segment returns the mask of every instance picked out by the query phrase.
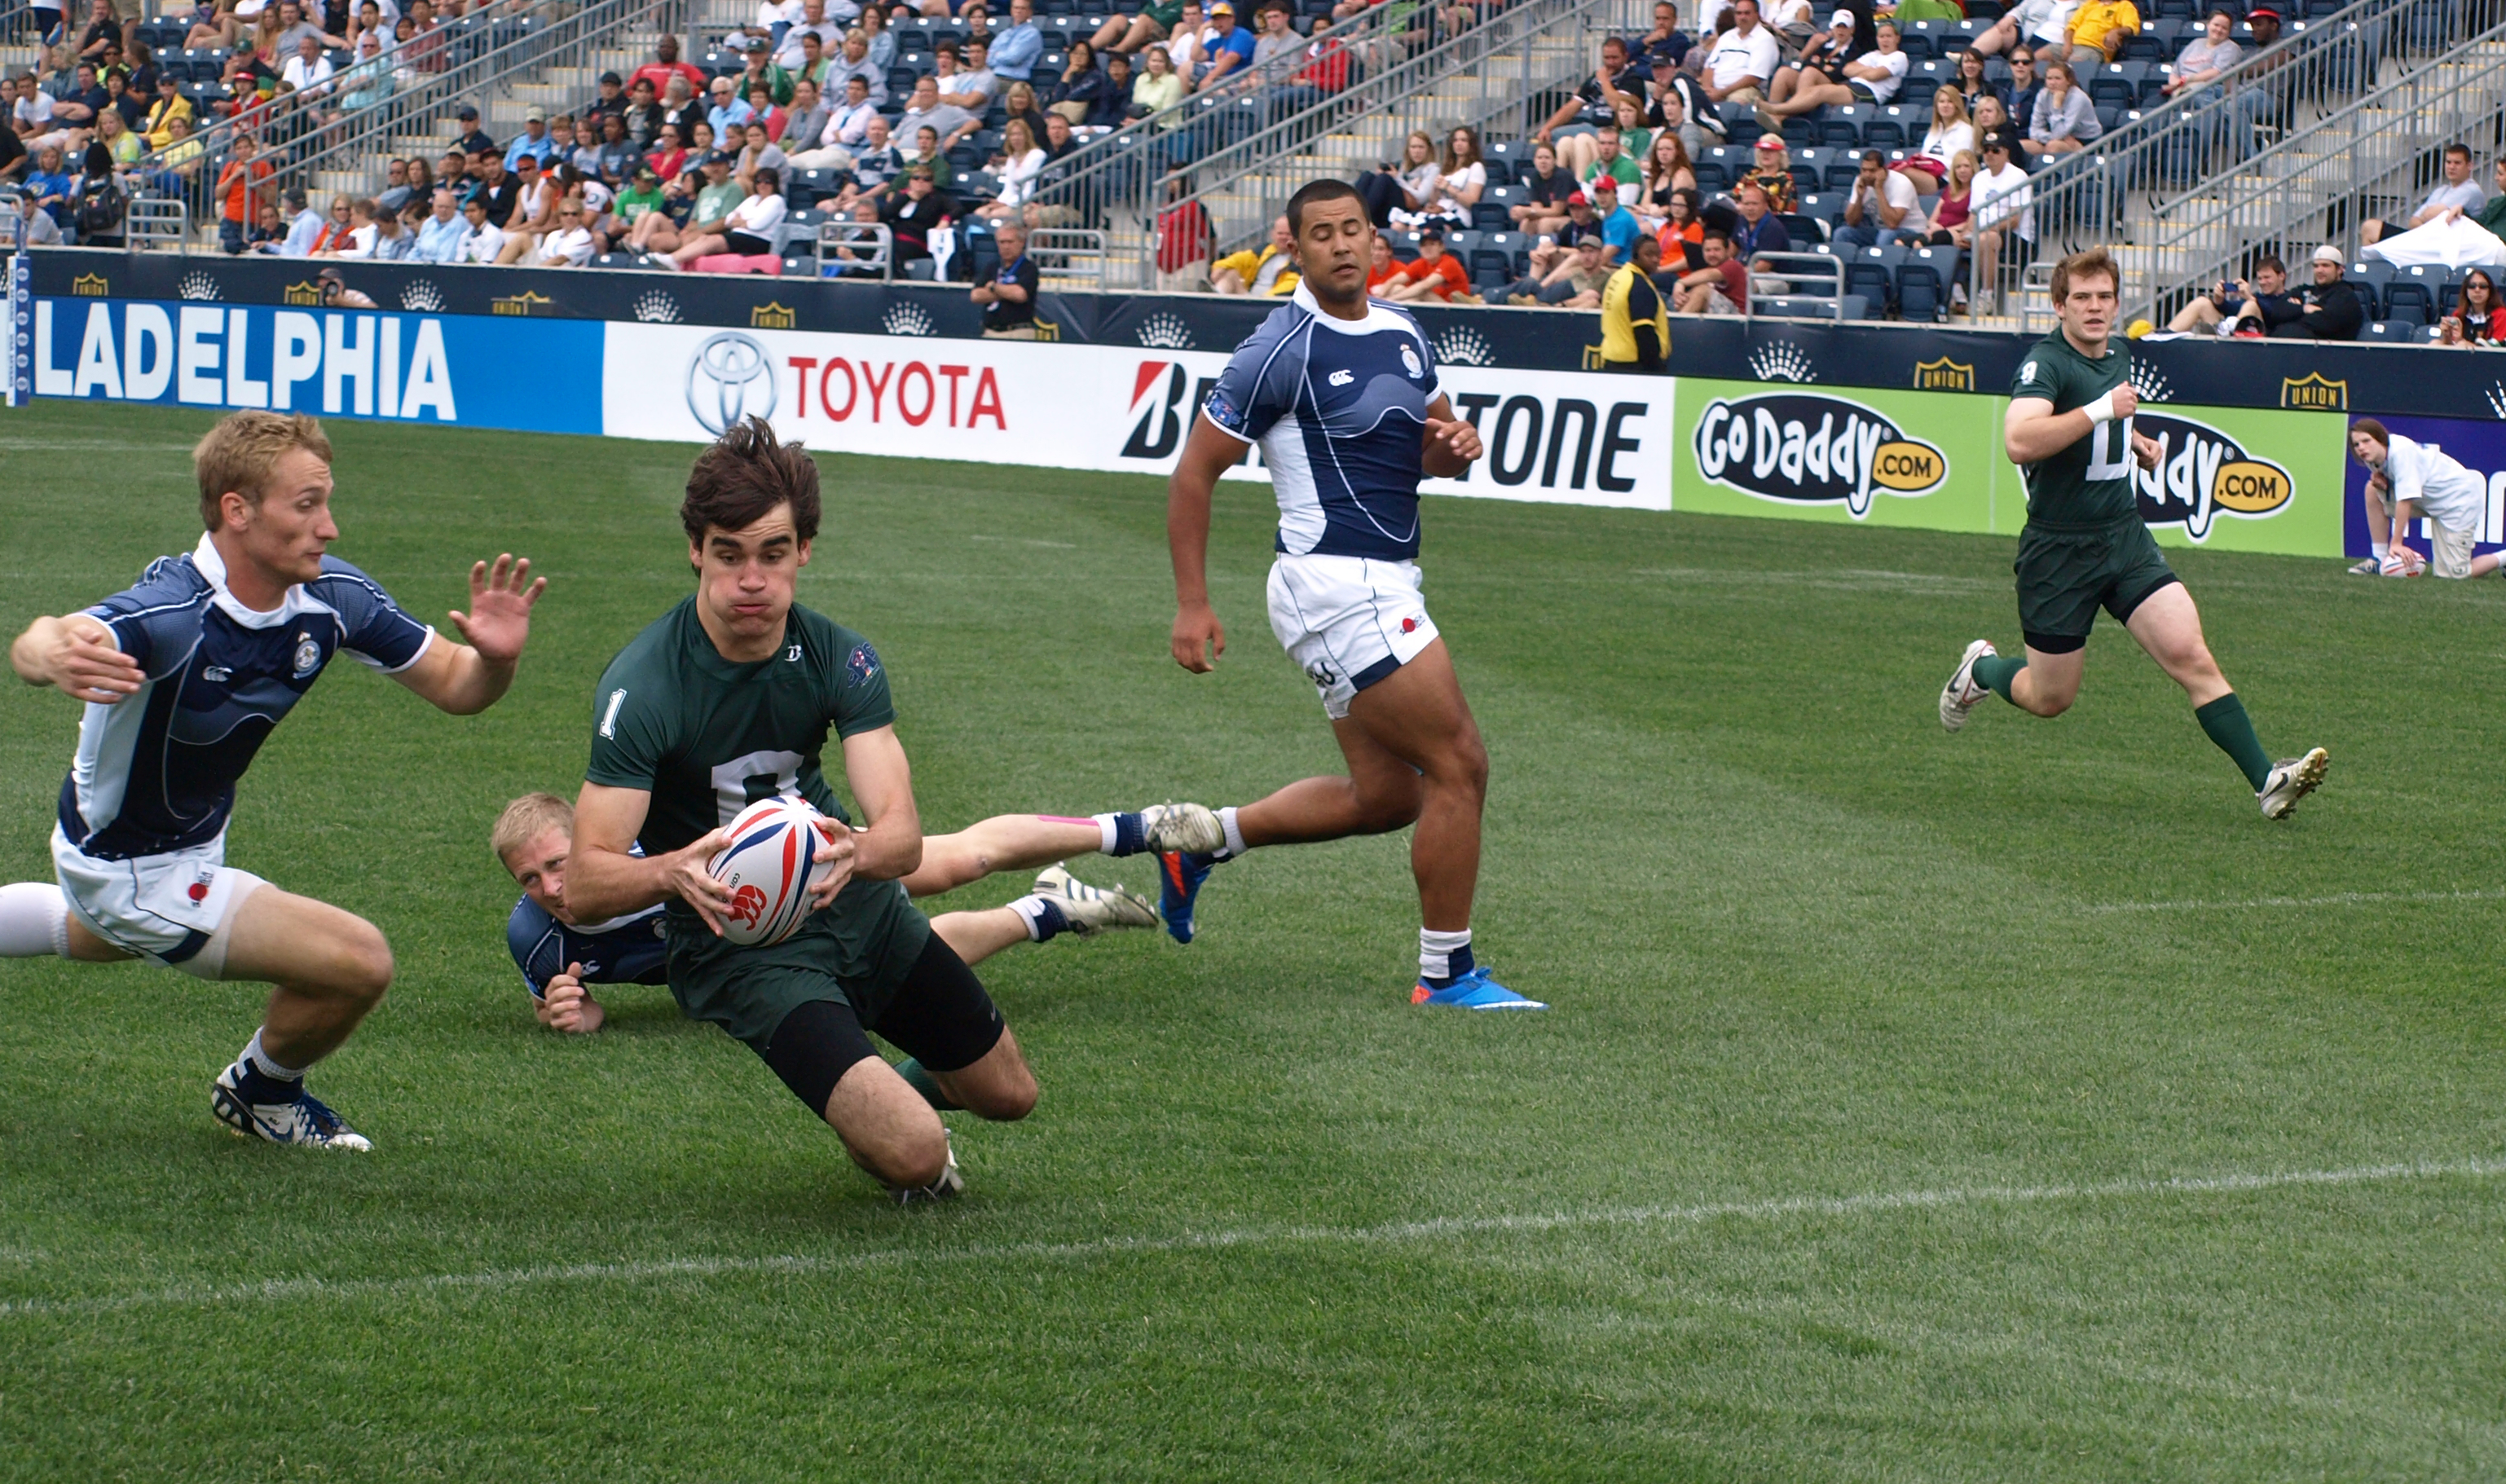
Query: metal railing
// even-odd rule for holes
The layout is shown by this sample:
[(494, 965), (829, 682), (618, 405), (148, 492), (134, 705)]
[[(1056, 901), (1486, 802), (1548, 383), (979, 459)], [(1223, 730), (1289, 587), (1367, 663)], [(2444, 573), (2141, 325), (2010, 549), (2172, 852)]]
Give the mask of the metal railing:
[[(1331, 135), (1362, 121), (1395, 138), (1413, 128), (1482, 127), (1512, 116), (1523, 132), (1536, 126), (1559, 92), (1590, 71), (1593, 37), (1604, 30), (1623, 30), (1644, 8), (1640, 0), (1573, 0), (1509, 8), (1419, 54), (1352, 78), (1342, 90), (1269, 97), (1257, 93), (1239, 103), (1242, 122), (1210, 129), (1193, 125), (1164, 168), (1108, 169), (1092, 190), (1058, 198), (1119, 227), (1127, 216), (1145, 224), (1191, 203), (1208, 220), (1220, 250), (1262, 238), (1292, 191), (1316, 174), (1346, 175), (1359, 162), (1321, 157)], [(1118, 252), (1116, 266), (1129, 282), (1143, 287), (1156, 281), (1156, 234), (1144, 233), (1130, 262)]]
[(874, 274), (883, 281), (893, 281), (896, 268), (892, 231), (887, 225), (831, 221), (819, 224), (815, 243), (816, 275), (821, 278), (828, 278), (830, 267), (839, 270), (844, 278), (866, 277)]
[(1036, 259), (1039, 273), (1066, 280), (1078, 280), (1079, 285), (1092, 292), (1104, 292), (1108, 277), (1109, 253), (1106, 233), (1092, 229), (1040, 228), (1029, 231), (1026, 251)]
[[(1753, 254), (1747, 264), (1751, 281), (1741, 308), (1742, 317), (1817, 318), (1844, 320), (1845, 261), (1837, 255), (1803, 251), (1769, 251)], [(1818, 312), (1809, 315), (1762, 309), (1761, 299), (1782, 302), (1787, 311), (1794, 307), (1790, 301), (1809, 300)], [(1770, 269), (1768, 276), (1781, 280), (1786, 286), (1783, 292), (1761, 294), (1755, 270), (1763, 266)], [(1803, 287), (1804, 280), (1819, 280), (1818, 287)]]
[(190, 248), (189, 213), (181, 200), (162, 197), (141, 196), (130, 200), (125, 218), (125, 241), (132, 250), (149, 250), (168, 245), (179, 254)]
[(323, 170), (373, 170), (392, 153), (392, 136), (421, 129), (458, 102), (485, 103), (493, 94), (612, 44), (621, 28), (650, 13), (652, 0), (600, 0), (569, 10), (562, 0), (496, 0), (459, 22), (443, 43), (444, 67), (396, 81), (392, 93), (366, 105), (325, 116), (357, 87), (361, 62), (340, 70), (324, 92), (306, 98), (288, 93), (221, 121), (194, 137), (143, 158), (136, 167), (143, 172), (165, 170), (164, 156), (189, 144), (201, 150), (199, 169), (181, 182), (184, 202), (196, 220), (216, 220), (215, 181), (231, 156), (237, 131), (251, 132), (262, 147), (257, 159), (273, 166), (272, 186), (311, 185)]
[[(2195, 202), (2227, 191), (2269, 138), (2297, 131), (2373, 87), (2385, 62), (2442, 51), (2466, 12), (2462, 0), (2357, 0), (2331, 16), (2297, 23), (2272, 46), (2249, 53), (2221, 78), (2197, 90), (2165, 99), (2078, 151), (2031, 174), (2027, 187), (2036, 259), (2051, 260), (2087, 245), (2138, 241)], [(2124, 301), (2153, 301), (2169, 271), (2150, 254), (2126, 254)], [(2036, 329), (2051, 311), (2031, 295), (2019, 321)]]
[(2251, 254), (2279, 247), (2285, 255), (2306, 244), (2324, 241), (2354, 247), (2359, 226), (2367, 218), (2403, 219), (2429, 187), (2441, 147), (2482, 131), (2494, 144), (2506, 92), (2506, 21), (2478, 33), (2304, 128), (2294, 130), (2241, 164), (2233, 188), (2209, 198), (2178, 197), (2163, 208), (2169, 231), (2151, 244), (2159, 260), (2171, 266), (2168, 281), (2150, 286), (2137, 307), (2155, 316), (2174, 292), (2246, 274)]

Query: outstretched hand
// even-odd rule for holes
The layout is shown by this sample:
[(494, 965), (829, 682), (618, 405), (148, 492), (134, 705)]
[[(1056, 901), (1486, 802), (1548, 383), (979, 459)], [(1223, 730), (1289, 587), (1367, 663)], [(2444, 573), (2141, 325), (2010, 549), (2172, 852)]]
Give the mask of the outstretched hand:
[(531, 609), (546, 588), (546, 579), (529, 579), (530, 561), (500, 553), (492, 567), (485, 561), (475, 562), (470, 576), (471, 607), (468, 613), (456, 610), (448, 615), (449, 622), (483, 660), (507, 667), (517, 662), (527, 637)]
[(1170, 633), (1170, 652), (1177, 663), (1193, 673), (1208, 673), (1214, 670), (1217, 659), (1223, 655), (1226, 642), (1224, 628), (1213, 609), (1206, 602), (1180, 606)]

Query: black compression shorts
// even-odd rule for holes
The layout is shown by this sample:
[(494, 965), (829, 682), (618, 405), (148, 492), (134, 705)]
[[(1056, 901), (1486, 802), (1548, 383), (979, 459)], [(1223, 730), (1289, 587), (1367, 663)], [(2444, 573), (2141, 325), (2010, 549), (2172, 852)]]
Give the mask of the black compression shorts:
[[(933, 1071), (949, 1072), (973, 1065), (997, 1045), (1006, 1024), (973, 971), (934, 933), (874, 1026), (867, 1028)], [(752, 1048), (814, 1114), (822, 1116), (837, 1082), (858, 1062), (877, 1055), (852, 1007), (840, 999), (806, 1001), (791, 1011), (769, 1038)]]

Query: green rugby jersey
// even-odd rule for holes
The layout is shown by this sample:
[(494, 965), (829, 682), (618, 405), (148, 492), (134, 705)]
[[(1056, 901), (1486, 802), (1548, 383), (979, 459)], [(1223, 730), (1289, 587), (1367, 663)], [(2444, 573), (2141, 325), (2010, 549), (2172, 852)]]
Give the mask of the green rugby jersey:
[[(828, 816), (851, 822), (822, 772), (821, 756), (831, 730), (841, 739), (891, 724), (894, 716), (886, 674), (872, 644), (860, 635), (797, 603), (789, 612), (783, 642), (769, 659), (738, 664), (723, 658), (700, 624), (693, 596), (648, 627), (610, 662), (595, 695), (594, 735), (586, 778), (592, 783), (650, 791), (651, 805), (639, 840), (648, 856), (674, 851), (730, 821), (747, 805), (776, 793), (797, 794)], [(672, 913), (694, 915), (673, 898)]]
[[(2041, 460), (2021, 466), (2028, 496), (2028, 523), (2047, 528), (2082, 528), (2103, 526), (2138, 513), (2132, 487), (2131, 418), (2120, 417), (2093, 426), (2086, 437)], [(2012, 385), (2011, 397), (2050, 399), (2056, 413), (2073, 412), (2130, 380), (2130, 356), (2126, 346), (2111, 340), (2103, 359), (2087, 358), (2057, 329), (2030, 349)]]

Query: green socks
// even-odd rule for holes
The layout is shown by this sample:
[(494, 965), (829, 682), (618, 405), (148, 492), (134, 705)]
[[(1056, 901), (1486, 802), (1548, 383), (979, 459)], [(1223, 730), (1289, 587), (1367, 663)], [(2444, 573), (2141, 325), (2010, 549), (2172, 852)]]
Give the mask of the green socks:
[(937, 1111), (958, 1110), (960, 1105), (951, 1101), (932, 1076), (916, 1060), (909, 1059), (895, 1065), (894, 1069)]
[(2194, 714), (2208, 738), (2236, 762), (2258, 794), (2268, 780), (2272, 764), (2238, 697), (2232, 692), (2197, 708)]
[(1978, 660), (1970, 670), (1973, 676), (2006, 701), (2012, 701), (2011, 687), (2016, 675), (2026, 668), (2026, 659), (1995, 656), (1987, 656)]

